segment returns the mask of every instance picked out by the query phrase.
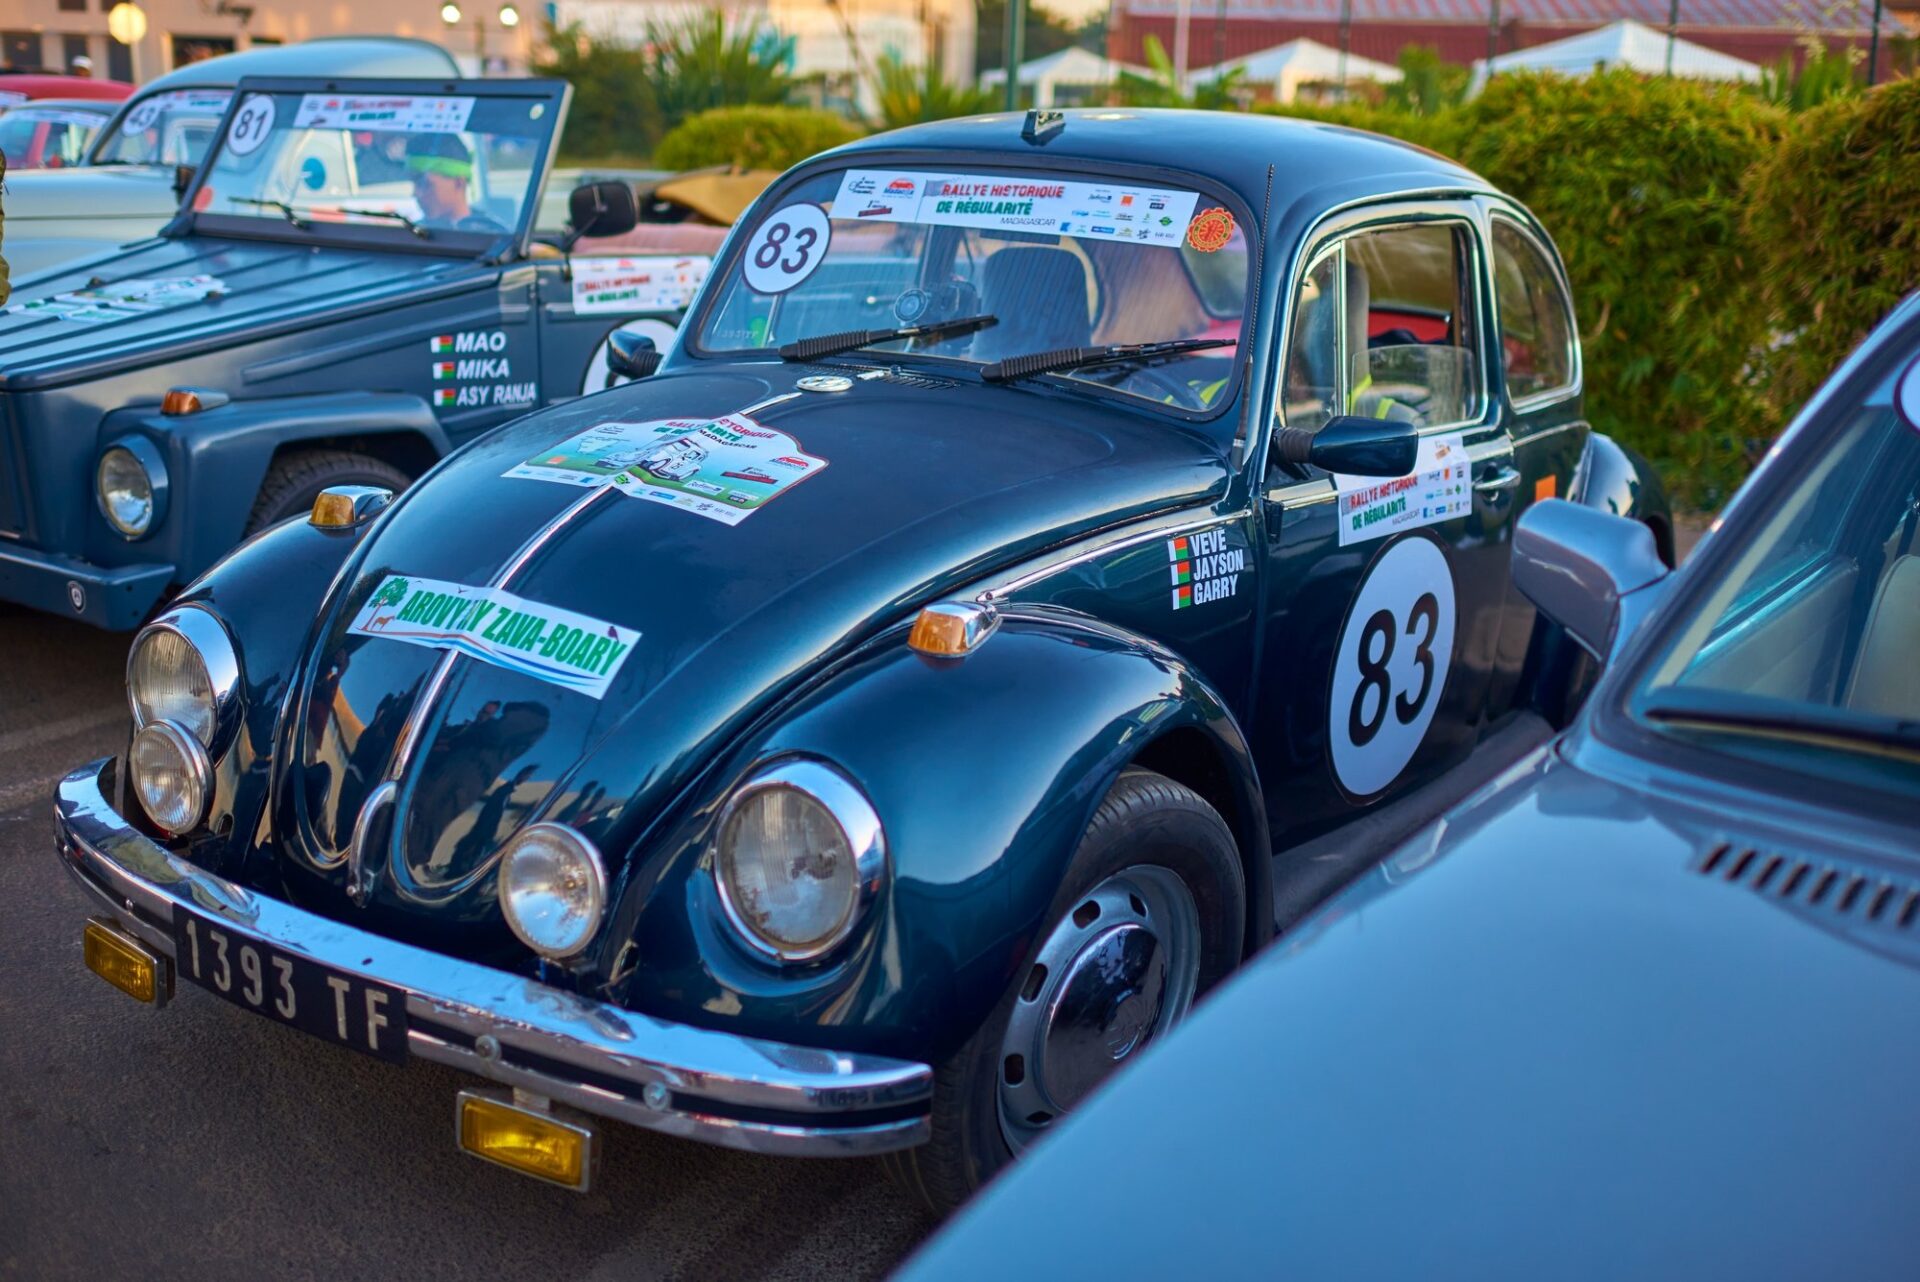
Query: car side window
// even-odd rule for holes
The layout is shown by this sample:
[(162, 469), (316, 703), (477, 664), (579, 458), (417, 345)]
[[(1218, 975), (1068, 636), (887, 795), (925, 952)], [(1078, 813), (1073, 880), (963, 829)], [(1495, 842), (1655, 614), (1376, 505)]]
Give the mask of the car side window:
[(1473, 287), (1471, 229), (1463, 223), (1431, 222), (1357, 234), (1344, 241), (1343, 290), (1349, 383), (1344, 392), (1347, 414), (1409, 422), (1424, 430), (1477, 419), (1482, 404)]
[(1283, 385), (1275, 401), (1282, 426), (1313, 431), (1340, 412), (1341, 304), (1338, 288), (1341, 253), (1337, 246), (1312, 266), (1302, 279), (1295, 296)]
[(1574, 380), (1574, 330), (1572, 306), (1546, 251), (1534, 238), (1512, 223), (1498, 218), (1493, 223), (1494, 272), (1503, 366), (1510, 400), (1517, 402), (1570, 390)]

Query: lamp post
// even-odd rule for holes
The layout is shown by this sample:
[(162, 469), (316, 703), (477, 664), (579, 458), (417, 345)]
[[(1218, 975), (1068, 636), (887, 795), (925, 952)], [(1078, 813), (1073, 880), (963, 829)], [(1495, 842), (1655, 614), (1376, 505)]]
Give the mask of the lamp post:
[(1665, 75), (1670, 79), (1672, 75), (1680, 4), (1680, 0), (1671, 0), (1669, 18), (1667, 29), (1667, 44), (1665, 66)]
[(130, 2), (114, 4), (108, 13), (108, 27), (111, 38), (129, 48), (131, 64), (131, 77), (137, 84), (140, 80), (140, 47), (148, 28), (146, 15), (138, 5)]
[(1025, 0), (1009, 0), (1006, 35), (1006, 70), (1005, 109), (1010, 112), (1018, 110), (1019, 104), (1018, 74), (1024, 51), (1024, 33), (1026, 10)]
[(1883, 13), (1883, 0), (1875, 0), (1870, 38), (1868, 85), (1871, 89), (1877, 82), (1877, 74), (1878, 52), (1880, 40), (1880, 29)]

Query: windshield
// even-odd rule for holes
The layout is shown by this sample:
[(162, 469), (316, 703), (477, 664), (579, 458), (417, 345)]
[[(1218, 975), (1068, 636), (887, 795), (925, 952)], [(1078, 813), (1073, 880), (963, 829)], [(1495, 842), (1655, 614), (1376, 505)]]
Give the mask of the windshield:
[(1711, 737), (1716, 747), (1779, 762), (1799, 771), (1835, 772), (1854, 782), (1899, 778), (1909, 790), (1920, 773), (1920, 486), (1920, 367), (1908, 359), (1904, 383), (1897, 372), (1834, 411), (1829, 431), (1797, 454), (1797, 479), (1738, 547), (1725, 575), (1677, 627), (1672, 642), (1651, 667), (1632, 705), (1641, 718), (1671, 733)]
[(212, 167), (194, 200), (195, 212), (291, 225), (305, 232), (341, 225), (375, 225), (401, 229), (427, 241), (487, 243), (516, 229), (524, 207), (533, 200), (539, 161), (556, 115), (546, 98), (402, 95), (359, 97), (318, 93), (251, 93), (236, 108)]
[(91, 162), (97, 164), (176, 165), (200, 165), (232, 97), (231, 89), (199, 88), (156, 92), (137, 99), (102, 137)]
[(1159, 353), (1135, 360), (1048, 367), (1047, 374), (1194, 411), (1214, 410), (1228, 401), (1246, 306), (1249, 259), (1247, 237), (1223, 202), (1195, 191), (1044, 171), (843, 169), (815, 174), (791, 189), (746, 235), (725, 276), (711, 288), (697, 346), (704, 351), (757, 351), (847, 331), (929, 326), (972, 316), (992, 316), (995, 323), (976, 330), (875, 342), (869, 350), (926, 354), (984, 365), (1064, 349), (1183, 340), (1214, 340), (1205, 350)]
[(0, 110), (0, 149), (8, 170), (69, 167), (80, 163), (91, 140), (105, 119), (105, 115), (76, 108), (29, 105)]

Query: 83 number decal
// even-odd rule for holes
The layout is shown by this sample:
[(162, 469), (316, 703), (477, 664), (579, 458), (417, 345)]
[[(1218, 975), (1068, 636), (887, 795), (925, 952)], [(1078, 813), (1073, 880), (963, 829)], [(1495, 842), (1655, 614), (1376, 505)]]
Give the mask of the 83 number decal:
[(1369, 797), (1390, 785), (1410, 761), (1429, 728), (1450, 668), (1455, 628), (1455, 598), (1449, 565), (1437, 544), (1422, 536), (1395, 542), (1373, 563), (1350, 609), (1336, 652), (1328, 718), (1333, 766), (1343, 789), (1357, 797)]
[(831, 239), (831, 223), (819, 205), (799, 203), (778, 210), (757, 227), (744, 250), (743, 274), (749, 287), (759, 294), (780, 294), (801, 283), (817, 269), (826, 253)]

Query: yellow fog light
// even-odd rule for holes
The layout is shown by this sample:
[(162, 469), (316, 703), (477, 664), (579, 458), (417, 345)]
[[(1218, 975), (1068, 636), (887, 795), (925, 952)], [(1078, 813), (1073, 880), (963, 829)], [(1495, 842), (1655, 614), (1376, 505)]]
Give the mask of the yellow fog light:
[(163, 1004), (166, 999), (166, 973), (163, 960), (136, 940), (104, 921), (94, 918), (87, 921), (83, 930), (83, 958), (88, 969), (122, 991), (142, 1002), (157, 1005)]
[(967, 602), (941, 602), (925, 607), (916, 618), (907, 641), (911, 648), (923, 654), (945, 657), (963, 656), (977, 648), (998, 626), (998, 614), (989, 607)]
[(515, 1171), (582, 1192), (588, 1189), (597, 1152), (597, 1135), (591, 1127), (564, 1121), (547, 1111), (527, 1107), (475, 1091), (461, 1091), (457, 1100), (456, 1139), (461, 1150)]

